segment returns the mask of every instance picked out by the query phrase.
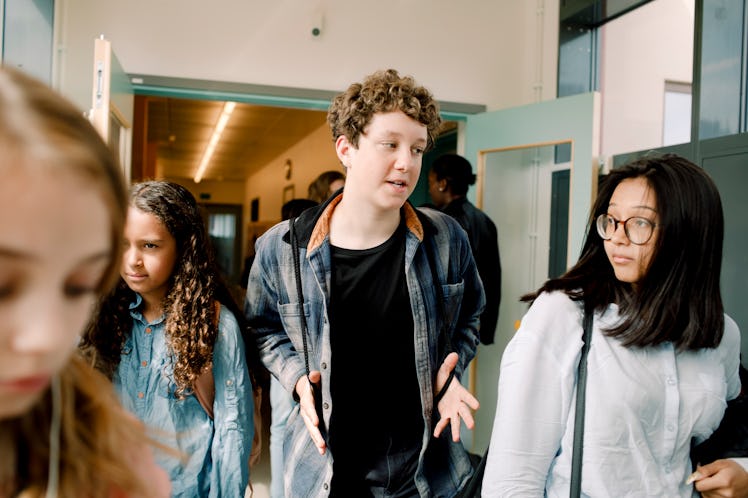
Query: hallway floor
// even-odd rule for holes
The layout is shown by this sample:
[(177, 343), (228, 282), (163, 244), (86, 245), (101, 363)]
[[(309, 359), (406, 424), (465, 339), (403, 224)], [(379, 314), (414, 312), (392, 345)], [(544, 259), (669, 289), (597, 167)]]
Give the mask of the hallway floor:
[(269, 488), (271, 475), (270, 464), (269, 437), (270, 415), (269, 384), (263, 387), (262, 406), (262, 421), (261, 454), (260, 461), (250, 469), (250, 478), (254, 492), (252, 494), (248, 488), (244, 498), (270, 498)]

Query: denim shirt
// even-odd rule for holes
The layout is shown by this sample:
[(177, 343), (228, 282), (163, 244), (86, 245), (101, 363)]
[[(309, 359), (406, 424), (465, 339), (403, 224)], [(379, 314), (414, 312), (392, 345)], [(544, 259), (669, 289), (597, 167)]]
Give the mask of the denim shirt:
[[(444, 315), (452, 350), (460, 354), (455, 374), (459, 378), (474, 355), (478, 342), (479, 317), (486, 301), (465, 231), (450, 217), (431, 209), (415, 209), (407, 202), (401, 211), (406, 224), (405, 272), (413, 316), (416, 365), (424, 424), (422, 447), (415, 479), (420, 495), (424, 497), (452, 497), (465, 484), (473, 469), (461, 443), (453, 443), (447, 429), (438, 440), (432, 437), (433, 428), (439, 417), (433, 404), (435, 376), (444, 356), (439, 339)], [(250, 272), (245, 310), (256, 338), (262, 361), (288, 392), (292, 393), (299, 378), (305, 374), (304, 351), (299, 304), (287, 220), (273, 227), (257, 240), (255, 261)], [(296, 221), (295, 229), (298, 234), (304, 302), (303, 307), (309, 331), (307, 342), (310, 369), (321, 371), (322, 402), (324, 423), (328, 426), (333, 407), (330, 394), (331, 356), (328, 308), (330, 296), (331, 268), (329, 225), (332, 213), (341, 194), (318, 208), (307, 209)], [(319, 456), (295, 404), (288, 421), (284, 443), (286, 496), (328, 497), (332, 475), (332, 456), (329, 451)], [(443, 316), (436, 302), (437, 294), (426, 250), (432, 253), (444, 303)]]
[(221, 307), (218, 335), (214, 346), (213, 367), (215, 382), (214, 420), (210, 419), (195, 396), (191, 394), (181, 400), (175, 398), (171, 355), (168, 349), (164, 334), (165, 316), (149, 324), (138, 310), (143, 299), (139, 295), (130, 308), (133, 324), (132, 333), (125, 342), (120, 364), (113, 378), (114, 385), (124, 406), (144, 422), (151, 430), (152, 436), (169, 447), (177, 449), (186, 459), (180, 462), (178, 457), (161, 453), (157, 455), (157, 461), (169, 474), (172, 484), (172, 497), (220, 497), (243, 498), (249, 479), (248, 461), (254, 432), (252, 387), (245, 359), (244, 344), (235, 318), (227, 308)]

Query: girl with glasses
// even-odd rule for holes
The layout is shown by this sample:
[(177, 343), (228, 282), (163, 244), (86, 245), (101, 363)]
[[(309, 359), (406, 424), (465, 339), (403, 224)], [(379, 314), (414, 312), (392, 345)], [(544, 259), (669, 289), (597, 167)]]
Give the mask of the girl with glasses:
[(569, 496), (573, 442), (577, 367), (580, 361), (585, 307), (594, 315), (588, 360), (581, 492), (583, 496), (649, 496), (692, 497), (690, 453), (692, 439), (697, 443), (707, 438), (720, 422), (727, 401), (739, 395), (739, 329), (724, 313), (719, 287), (723, 236), (723, 215), (718, 189), (702, 169), (676, 155), (644, 158), (608, 173), (600, 187), (580, 260), (565, 275), (545, 282), (540, 289), (522, 298), (532, 304), (502, 358), (497, 410), (483, 487), (483, 496)]

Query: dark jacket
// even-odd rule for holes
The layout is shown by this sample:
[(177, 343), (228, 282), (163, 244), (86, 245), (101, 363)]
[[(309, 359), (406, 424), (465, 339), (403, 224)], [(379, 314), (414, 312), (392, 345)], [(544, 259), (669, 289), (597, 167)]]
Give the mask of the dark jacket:
[(486, 300), (486, 306), (480, 318), (480, 339), (483, 344), (493, 344), (499, 313), (499, 309), (501, 298), (501, 269), (497, 230), (495, 225), (489, 217), (463, 197), (454, 200), (444, 208), (443, 212), (455, 218), (467, 233), (479, 274), (483, 283)]

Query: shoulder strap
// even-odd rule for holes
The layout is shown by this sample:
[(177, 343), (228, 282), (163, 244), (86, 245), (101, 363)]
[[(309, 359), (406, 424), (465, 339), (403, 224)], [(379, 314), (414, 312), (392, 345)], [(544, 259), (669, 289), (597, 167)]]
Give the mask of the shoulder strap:
[(308, 355), (308, 343), (307, 339), (308, 333), (308, 327), (304, 310), (304, 303), (300, 267), (300, 259), (298, 241), (295, 231), (295, 217), (291, 217), (289, 221), (290, 239), (291, 243), (295, 277), (302, 330), (303, 349), (306, 375), (309, 376), (310, 371)]
[[(204, 371), (194, 382), (193, 389), (195, 395), (203, 408), (211, 419), (214, 419), (213, 407), (215, 396), (215, 385), (213, 373), (213, 365), (211, 361)], [(217, 330), (219, 323), (221, 303), (217, 300), (213, 300), (214, 314), (214, 325)]]
[(583, 330), (584, 328), (580, 362), (578, 366), (576, 407), (575, 414), (571, 476), (570, 493), (570, 498), (578, 498), (581, 494), (581, 480), (585, 411), (585, 398), (587, 375), (587, 358), (590, 347), (594, 309), (588, 309), (586, 302), (584, 307)]

